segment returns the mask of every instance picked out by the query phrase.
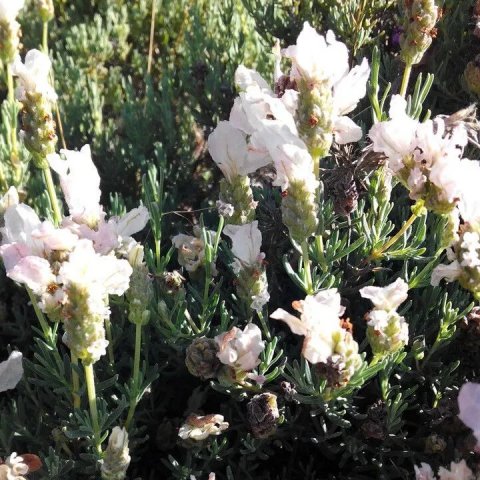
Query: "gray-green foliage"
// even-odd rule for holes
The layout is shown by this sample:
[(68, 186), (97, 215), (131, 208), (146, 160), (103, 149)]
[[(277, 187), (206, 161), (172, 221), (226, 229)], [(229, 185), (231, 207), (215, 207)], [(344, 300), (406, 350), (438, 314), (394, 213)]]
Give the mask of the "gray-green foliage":
[[(465, 379), (479, 378), (480, 338), (471, 336), (465, 350), (466, 334), (456, 328), (472, 306), (470, 296), (455, 284), (432, 288), (429, 281), (446, 223), (442, 218), (422, 215), (390, 249), (382, 262), (365, 261), (410, 215), (410, 203), (401, 185), (394, 186), (390, 200), (382, 168), (355, 179), (361, 198), (349, 219), (336, 213), (337, 200), (326, 187), (320, 201), (319, 228), (323, 243), (310, 245), (315, 289), (337, 287), (347, 305), (356, 340), (365, 339), (367, 306), (357, 291), (366, 284), (386, 285), (401, 275), (413, 290), (399, 312), (407, 318), (410, 329), (410, 346), (369, 365), (367, 341), (361, 345), (363, 364), (348, 383), (331, 394), (320, 371), (300, 357), (299, 338), (267, 319), (260, 323), (267, 342), (258, 370), (265, 378), (264, 387), (278, 396), (281, 418), (274, 437), (257, 439), (248, 430), (246, 403), (260, 389), (255, 385), (248, 389), (220, 380), (203, 381), (189, 374), (184, 362), (186, 350), (195, 338), (212, 337), (237, 325), (243, 328), (253, 314), (236, 296), (231, 251), (219, 237), (207, 240), (207, 229), (217, 230), (218, 220), (212, 209), (219, 189), (218, 174), (206, 152), (205, 139), (219, 120), (226, 119), (234, 98), (233, 73), (240, 62), (270, 76), (272, 38), (278, 36), (283, 46), (293, 43), (305, 19), (321, 30), (332, 28), (355, 53), (375, 57), (378, 76), (373, 75), (368, 91), (376, 118), (386, 118), (389, 91), (397, 91), (401, 66), (390, 37), (398, 18), (392, 1), (334, 0), (281, 1), (263, 0), (163, 0), (157, 4), (152, 70), (147, 72), (151, 0), (57, 0), (55, 21), (50, 25), (50, 45), (66, 146), (76, 149), (89, 142), (102, 179), (103, 201), (118, 216), (141, 198), (150, 211), (151, 222), (144, 236), (146, 261), (152, 276), (155, 293), (150, 322), (145, 328), (139, 383), (129, 383), (135, 326), (128, 322), (127, 300), (118, 298), (112, 306), (112, 329), (115, 365), (106, 358), (96, 364), (100, 422), (103, 433), (124, 421), (132, 398), (141, 399), (130, 435), (132, 462), (128, 478), (204, 479), (213, 470), (219, 479), (323, 479), (412, 478), (413, 465), (426, 460), (435, 465), (446, 465), (457, 456), (468, 433), (455, 419), (455, 394)], [(96, 479), (96, 457), (91, 447), (93, 430), (83, 389), (81, 409), (72, 412), (70, 362), (67, 350), (55, 337), (43, 334), (37, 325), (26, 295), (2, 277), (0, 288), (0, 344), (17, 346), (25, 353), (26, 378), (15, 391), (0, 395), (0, 457), (13, 451), (38, 453), (45, 463), (40, 478)], [(435, 80), (425, 75), (412, 80), (410, 111), (415, 118), (425, 118), (431, 111), (449, 113), (466, 105), (470, 98), (463, 88), (461, 78), (472, 44), (470, 8), (474, 1), (450, 1), (433, 47), (418, 70), (435, 73)], [(253, 188), (267, 256), (272, 311), (304, 296), (303, 265), (280, 220), (281, 200), (278, 190)], [(207, 266), (172, 286), (164, 274), (178, 267), (169, 237), (198, 220), (207, 244)], [(198, 445), (180, 443), (177, 429), (190, 412), (222, 413), (232, 426), (227, 434)], [(22, 16), (24, 49), (40, 45), (41, 24), (30, 4)], [(40, 181), (34, 173), (28, 178), (27, 200), (43, 213), (48, 205)], [(321, 165), (326, 185), (342, 154), (353, 164), (363, 153), (359, 151), (337, 152)], [(10, 112), (6, 102), (2, 108), (0, 153), (8, 161)], [(372, 121), (372, 112), (366, 101), (355, 118), (367, 129)], [(444, 438), (447, 446), (434, 454), (426, 448), (432, 433)], [(216, 259), (219, 276), (213, 277), (210, 262)], [(20, 145), (22, 158), (29, 158)]]

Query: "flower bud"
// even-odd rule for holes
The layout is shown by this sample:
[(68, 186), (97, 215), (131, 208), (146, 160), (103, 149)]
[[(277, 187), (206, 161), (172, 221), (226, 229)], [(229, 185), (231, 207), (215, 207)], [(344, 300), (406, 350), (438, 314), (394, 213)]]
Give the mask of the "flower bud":
[(81, 285), (71, 284), (68, 289), (68, 303), (64, 308), (62, 314), (65, 332), (63, 338), (63, 342), (69, 347), (73, 354), (83, 361), (86, 365), (94, 363), (105, 353), (108, 342), (105, 337), (104, 319), (102, 315), (92, 312), (90, 304), (91, 301), (88, 289), (89, 288)]
[(317, 206), (315, 200), (315, 193), (310, 190), (303, 181), (291, 180), (286, 194), (282, 200), (282, 221), (288, 227), (291, 238), (300, 245), (303, 242), (315, 233), (317, 225)]
[(108, 445), (103, 458), (101, 466), (101, 476), (102, 480), (124, 480), (126, 477), (126, 472), (131, 460), (129, 453), (128, 440), (128, 434), (125, 428), (121, 428), (117, 426), (113, 428), (108, 441)]
[(171, 272), (163, 272), (158, 278), (158, 283), (162, 294), (167, 295), (184, 295), (185, 293), (184, 285), (185, 279), (180, 273), (179, 271), (175, 270)]
[(327, 81), (319, 81), (314, 84), (313, 89), (310, 82), (302, 79), (298, 82), (299, 94), (297, 116), (297, 121), (299, 134), (306, 144), (311, 155), (315, 158), (322, 158), (327, 155), (332, 144), (334, 124), (333, 123), (333, 98), (331, 84)]
[(270, 393), (262, 393), (264, 394), (255, 395), (247, 405), (247, 418), (251, 431), (256, 438), (266, 438), (272, 435), (276, 431), (277, 423), (279, 416), (279, 412), (277, 404), (277, 396)]
[(467, 89), (474, 95), (480, 96), (480, 55), (477, 55), (474, 60), (468, 63), (465, 69), (464, 73), (464, 77)]
[(413, 65), (420, 62), (424, 54), (431, 44), (436, 34), (435, 25), (437, 21), (439, 12), (434, 0), (403, 0), (403, 18), (405, 18), (404, 32), (400, 40), (401, 51), (400, 54), (401, 59), (408, 65)]
[(53, 19), (54, 17), (54, 7), (53, 0), (36, 0), (36, 6), (39, 12), (41, 18), (43, 22), (47, 22)]
[(129, 303), (129, 313), (128, 317), (131, 323), (145, 325), (148, 323), (150, 316), (150, 309), (149, 307), (154, 295), (152, 280), (149, 274), (148, 269), (143, 263), (134, 267), (133, 270), (130, 281), (130, 286), (126, 293), (126, 296)]
[(189, 372), (194, 376), (201, 378), (203, 380), (216, 377), (218, 371), (221, 365), (221, 363), (217, 356), (219, 350), (215, 340), (204, 337), (195, 339), (187, 348), (186, 353), (185, 363)]
[(222, 210), (230, 215), (224, 215), (226, 225), (227, 224), (241, 225), (252, 222), (255, 218), (255, 209), (257, 204), (254, 200), (249, 177), (245, 176), (236, 175), (229, 181), (223, 178), (220, 183), (220, 193), (219, 198), (222, 205), (233, 207), (233, 213), (230, 208)]
[(18, 53), (20, 45), (21, 31), (20, 25), (16, 20), (10, 21), (0, 18), (0, 58), (4, 64), (9, 65), (11, 64)]

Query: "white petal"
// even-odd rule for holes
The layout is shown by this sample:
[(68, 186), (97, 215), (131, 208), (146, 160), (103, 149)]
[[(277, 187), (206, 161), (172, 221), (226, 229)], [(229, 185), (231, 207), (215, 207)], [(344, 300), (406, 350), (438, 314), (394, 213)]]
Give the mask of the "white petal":
[(276, 309), (269, 317), (275, 319), (285, 322), (289, 327), (292, 333), (299, 335), (307, 335), (308, 331), (307, 326), (300, 319), (295, 316), (290, 314), (282, 309)]
[(145, 227), (148, 222), (149, 218), (149, 213), (147, 208), (143, 206), (135, 208), (130, 211), (118, 220), (117, 225), (117, 234), (123, 237), (128, 237), (140, 231)]
[(459, 264), (457, 260), (447, 265), (441, 264), (434, 268), (432, 272), (431, 279), (431, 286), (438, 286), (441, 280), (444, 279), (448, 282), (451, 282), (457, 279), (462, 273), (462, 269)]
[(361, 64), (355, 67), (334, 86), (334, 112), (338, 115), (345, 115), (355, 109), (360, 99), (364, 97), (366, 93), (366, 86), (370, 73), (370, 69), (367, 58), (364, 58)]
[(224, 230), (224, 234), (230, 237), (232, 241), (232, 253), (246, 265), (254, 265), (259, 261), (262, 238), (260, 230), (258, 228), (258, 220), (251, 223), (243, 225), (227, 225)]
[(336, 118), (334, 124), (334, 131), (335, 141), (339, 144), (343, 144), (355, 142), (359, 141), (362, 137), (362, 129), (354, 122), (350, 118), (345, 116), (341, 116)]
[(9, 357), (6, 361), (0, 363), (0, 392), (1, 392), (15, 388), (21, 379), (23, 375), (22, 353), (18, 351), (13, 351)]

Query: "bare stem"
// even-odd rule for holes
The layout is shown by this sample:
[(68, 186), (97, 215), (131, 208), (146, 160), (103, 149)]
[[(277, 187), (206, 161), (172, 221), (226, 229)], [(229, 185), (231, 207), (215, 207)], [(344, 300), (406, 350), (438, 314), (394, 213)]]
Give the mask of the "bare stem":
[(130, 402), (130, 406), (129, 410), (125, 424), (125, 428), (128, 430), (134, 415), (138, 400), (139, 377), (140, 367), (140, 354), (141, 350), (142, 328), (142, 323), (136, 323), (135, 340), (134, 360), (132, 382), (132, 397)]
[(147, 69), (147, 73), (150, 74), (152, 65), (153, 53), (154, 40), (155, 24), (156, 8), (157, 0), (152, 0), (151, 19), (150, 31), (149, 46), (148, 60)]
[(311, 272), (311, 266), (309, 256), (309, 249), (308, 242), (305, 240), (302, 244), (302, 252), (304, 271), (304, 280), (306, 287), (306, 292), (309, 296), (314, 293), (313, 288), (313, 284)]
[(80, 403), (80, 397), (78, 393), (80, 388), (79, 381), (79, 377), (77, 372), (74, 367), (78, 367), (78, 358), (72, 351), (71, 353), (72, 375), (72, 387), (73, 403), (74, 409), (79, 409), (81, 404)]
[(54, 221), (56, 225), (59, 225), (62, 217), (58, 203), (58, 200), (55, 192), (55, 188), (52, 177), (51, 172), (49, 167), (42, 169), (46, 186), (52, 209)]
[(405, 98), (406, 93), (412, 68), (412, 64), (406, 64), (403, 75), (401, 87), (399, 94), (404, 98)]
[(97, 405), (95, 382), (94, 375), (93, 364), (89, 363), (90, 364), (84, 364), (85, 378), (86, 382), (90, 413), (94, 434), (94, 441), (96, 450), (99, 455), (102, 453), (100, 429), (99, 425)]

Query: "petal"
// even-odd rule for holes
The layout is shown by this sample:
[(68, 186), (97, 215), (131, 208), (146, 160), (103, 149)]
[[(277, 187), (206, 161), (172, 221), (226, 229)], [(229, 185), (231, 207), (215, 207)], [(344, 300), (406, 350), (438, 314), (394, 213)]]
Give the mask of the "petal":
[(339, 144), (343, 144), (355, 142), (359, 141), (362, 137), (362, 129), (354, 122), (350, 118), (345, 116), (341, 116), (336, 118), (334, 124), (334, 129), (335, 141)]
[(431, 279), (431, 286), (438, 286), (441, 280), (444, 279), (448, 282), (451, 282), (457, 279), (462, 274), (462, 269), (457, 260), (447, 265), (445, 264), (441, 264), (434, 268), (432, 272)]
[(270, 318), (280, 320), (286, 323), (289, 327), (292, 333), (299, 335), (307, 335), (308, 331), (305, 324), (298, 318), (290, 314), (282, 309), (278, 309), (270, 315)]
[(118, 220), (117, 225), (117, 233), (123, 237), (127, 237), (132, 235), (140, 231), (145, 227), (148, 222), (149, 218), (149, 213), (147, 207), (141, 206), (131, 210), (125, 215)]
[(9, 357), (6, 361), (0, 363), (0, 392), (15, 388), (21, 379), (23, 375), (22, 353), (18, 351), (13, 351)]

